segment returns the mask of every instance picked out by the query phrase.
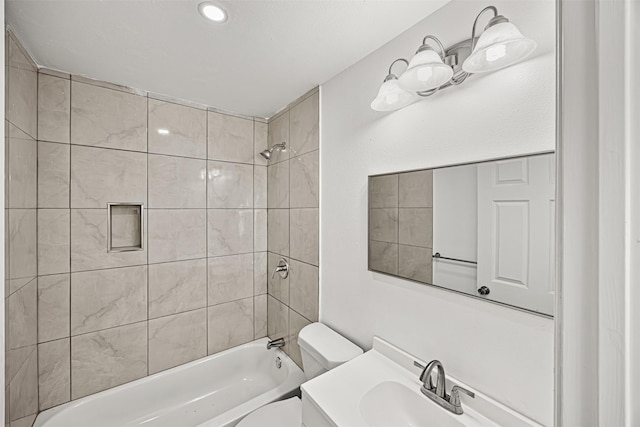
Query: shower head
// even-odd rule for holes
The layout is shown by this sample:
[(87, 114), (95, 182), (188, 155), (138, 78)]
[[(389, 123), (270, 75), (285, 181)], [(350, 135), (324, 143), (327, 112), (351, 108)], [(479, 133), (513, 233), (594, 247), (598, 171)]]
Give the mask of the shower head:
[(276, 144), (272, 147), (269, 149), (263, 150), (260, 154), (261, 156), (267, 160), (270, 160), (272, 154), (274, 150), (282, 151), (286, 151), (286, 144), (287, 143), (283, 142), (282, 143)]
[(267, 160), (270, 160), (271, 156), (272, 150), (267, 149), (260, 152), (260, 155)]

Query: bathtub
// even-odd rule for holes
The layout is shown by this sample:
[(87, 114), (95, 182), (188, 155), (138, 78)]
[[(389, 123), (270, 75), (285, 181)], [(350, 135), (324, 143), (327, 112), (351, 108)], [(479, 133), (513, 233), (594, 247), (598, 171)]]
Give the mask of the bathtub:
[(128, 427), (132, 426), (159, 427), (234, 426), (245, 416), (254, 410), (270, 402), (294, 395), (305, 380), (304, 374), (286, 354), (278, 349), (267, 350), (264, 338), (153, 375), (58, 406), (40, 413), (33, 427)]

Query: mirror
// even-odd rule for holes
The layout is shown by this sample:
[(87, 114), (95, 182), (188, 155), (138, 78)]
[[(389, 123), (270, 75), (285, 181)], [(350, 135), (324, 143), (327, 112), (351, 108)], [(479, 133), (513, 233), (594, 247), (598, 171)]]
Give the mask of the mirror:
[(369, 176), (369, 270), (431, 285), (552, 317), (555, 285), (555, 153), (545, 153), (462, 165), (373, 176)]

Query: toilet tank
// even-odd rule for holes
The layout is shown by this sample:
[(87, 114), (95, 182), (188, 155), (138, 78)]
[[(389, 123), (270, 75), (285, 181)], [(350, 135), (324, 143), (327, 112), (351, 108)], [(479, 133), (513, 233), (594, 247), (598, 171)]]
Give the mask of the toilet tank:
[(362, 349), (325, 325), (320, 323), (312, 323), (301, 330), (298, 337), (298, 342), (302, 357), (303, 365), (303, 369), (307, 378), (311, 379), (352, 359), (363, 353)]

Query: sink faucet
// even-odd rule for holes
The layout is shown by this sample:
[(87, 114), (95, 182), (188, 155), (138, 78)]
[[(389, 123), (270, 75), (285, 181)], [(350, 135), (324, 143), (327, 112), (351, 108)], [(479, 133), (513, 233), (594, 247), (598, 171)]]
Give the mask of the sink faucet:
[(284, 338), (276, 338), (278, 339), (270, 340), (268, 342), (266, 348), (269, 349), (276, 347), (277, 348), (281, 348), (285, 346), (285, 342)]
[[(446, 379), (444, 367), (440, 361), (436, 360), (431, 360), (423, 370), (420, 376), (420, 381), (422, 381), (421, 392), (430, 399), (442, 407), (457, 415), (463, 414), (463, 411), (459, 395), (460, 392), (464, 393), (473, 398), (475, 397), (474, 393), (460, 386), (454, 385), (449, 396), (446, 392)], [(436, 369), (436, 384), (434, 388), (432, 378), (432, 372)]]

